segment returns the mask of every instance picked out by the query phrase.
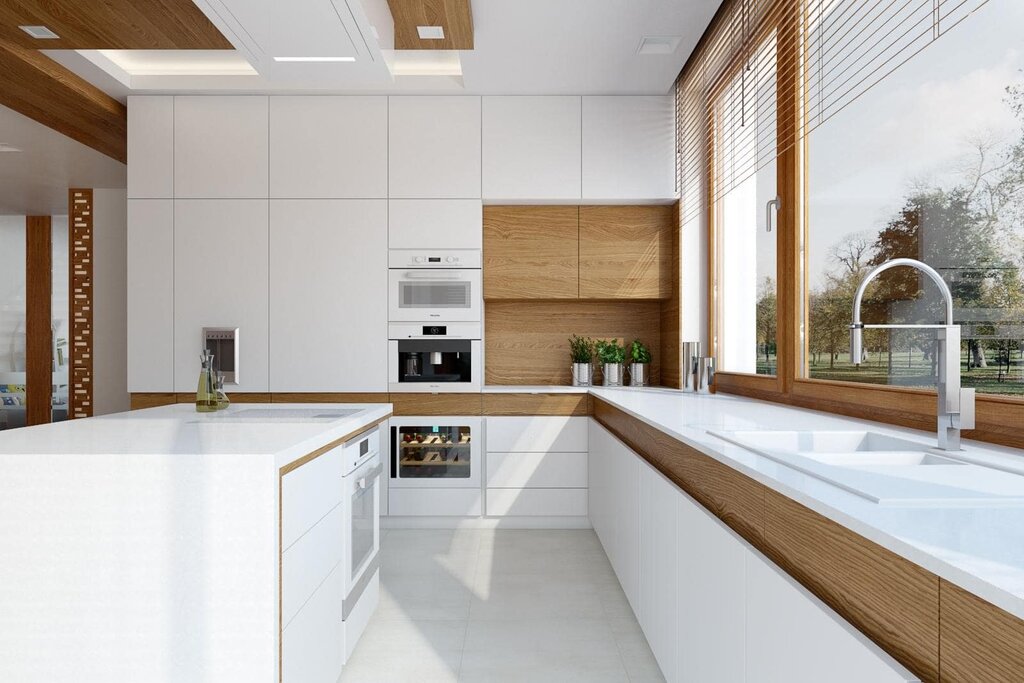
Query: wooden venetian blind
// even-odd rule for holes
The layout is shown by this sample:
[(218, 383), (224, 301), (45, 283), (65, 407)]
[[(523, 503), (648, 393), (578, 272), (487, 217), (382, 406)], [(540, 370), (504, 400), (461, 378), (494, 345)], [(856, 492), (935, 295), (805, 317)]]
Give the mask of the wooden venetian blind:
[[(750, 177), (924, 48), (952, 29), (988, 0), (726, 0), (676, 82), (677, 178), (683, 221), (699, 216), (708, 202), (719, 198)], [(780, 93), (795, 94), (795, 101), (780, 101)]]

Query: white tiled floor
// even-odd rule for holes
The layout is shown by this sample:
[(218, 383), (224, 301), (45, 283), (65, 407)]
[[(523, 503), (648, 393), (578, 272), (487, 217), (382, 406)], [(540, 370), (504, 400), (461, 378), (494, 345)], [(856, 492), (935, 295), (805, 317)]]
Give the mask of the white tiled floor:
[(382, 532), (381, 572), (382, 588), (380, 605), (343, 673), (340, 683), (525, 682), (651, 682), (664, 680), (596, 536), (589, 530), (391, 530)]

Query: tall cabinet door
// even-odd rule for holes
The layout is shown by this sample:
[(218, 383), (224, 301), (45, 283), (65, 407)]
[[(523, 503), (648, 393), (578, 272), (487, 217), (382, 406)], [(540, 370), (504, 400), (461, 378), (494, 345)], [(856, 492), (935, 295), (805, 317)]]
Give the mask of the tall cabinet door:
[(172, 392), (174, 387), (174, 261), (169, 256), (174, 251), (174, 212), (173, 201), (169, 199), (128, 199), (127, 204), (127, 285), (128, 391), (133, 392)]
[(387, 391), (387, 328), (387, 200), (271, 200), (270, 239), (270, 389), (276, 392), (334, 392)]
[(207, 200), (175, 200), (174, 261), (175, 392), (192, 392), (196, 390), (204, 327), (239, 328), (238, 386), (226, 386), (227, 392), (268, 392), (268, 291), (269, 259), (268, 200), (211, 199)]
[(484, 211), (484, 299), (577, 299), (579, 294), (579, 208), (574, 206), (485, 206)]

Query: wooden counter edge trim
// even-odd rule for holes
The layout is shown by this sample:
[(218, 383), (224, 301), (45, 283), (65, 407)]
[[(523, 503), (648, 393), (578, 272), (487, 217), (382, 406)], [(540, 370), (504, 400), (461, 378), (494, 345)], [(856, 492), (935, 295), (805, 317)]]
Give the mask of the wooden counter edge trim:
[(483, 394), (483, 416), (587, 416), (591, 415), (589, 391), (585, 393), (547, 393), (525, 392), (520, 393), (502, 392)]
[(280, 468), (280, 475), (282, 476), (313, 460), (327, 452), (339, 446), (349, 439), (389, 420), (392, 414), (388, 414), (362, 427), (334, 440), (315, 450)]
[(983, 666), (987, 680), (996, 683), (1017, 683), (1024, 674), (1024, 621), (944, 579), (939, 579), (940, 628), (940, 670), (943, 683), (967, 683), (978, 680), (976, 672)]

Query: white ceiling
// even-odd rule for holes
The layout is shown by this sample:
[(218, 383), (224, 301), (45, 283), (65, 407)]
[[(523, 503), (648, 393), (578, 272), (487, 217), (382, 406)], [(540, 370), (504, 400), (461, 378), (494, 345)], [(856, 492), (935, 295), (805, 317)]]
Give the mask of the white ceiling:
[[(259, 73), (255, 75), (181, 75), (181, 58), (174, 53), (146, 56), (150, 61), (131, 73), (96, 53), (50, 52), (62, 63), (120, 99), (129, 92), (276, 92), (403, 93), (424, 91), (479, 94), (666, 94), (717, 8), (721, 0), (474, 0), (472, 5), (476, 50), (461, 52), (462, 76), (393, 76), (386, 63), (403, 57), (393, 52), (393, 28), (386, 0), (194, 0)], [(679, 36), (679, 47), (671, 54), (637, 55), (642, 36)], [(349, 57), (355, 62), (327, 63), (279, 63), (273, 57)], [(151, 75), (163, 62), (178, 75)]]
[(0, 106), (0, 143), (5, 143), (23, 151), (0, 153), (0, 215), (58, 215), (67, 213), (67, 188), (76, 187), (101, 188), (125, 188), (127, 166), (10, 109)]

